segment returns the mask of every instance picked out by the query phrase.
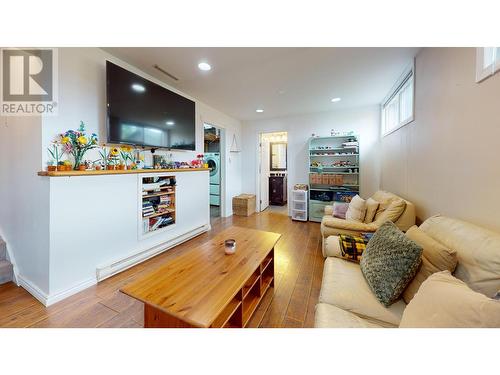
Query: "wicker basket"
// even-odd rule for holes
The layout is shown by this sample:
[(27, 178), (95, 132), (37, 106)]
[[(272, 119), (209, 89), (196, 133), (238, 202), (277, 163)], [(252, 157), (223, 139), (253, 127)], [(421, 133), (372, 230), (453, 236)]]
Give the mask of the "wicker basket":
[(249, 194), (241, 194), (241, 195), (234, 197), (232, 201), (233, 211), (234, 215), (244, 216), (248, 216), (252, 215), (255, 211), (256, 205), (256, 199), (255, 195)]

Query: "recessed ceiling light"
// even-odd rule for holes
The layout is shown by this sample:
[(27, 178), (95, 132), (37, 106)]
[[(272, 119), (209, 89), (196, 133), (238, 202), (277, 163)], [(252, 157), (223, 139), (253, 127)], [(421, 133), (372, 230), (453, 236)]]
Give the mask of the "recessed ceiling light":
[(166, 125), (173, 125), (176, 123), (173, 121), (168, 121), (167, 120)]
[(256, 109), (257, 114), (258, 113), (261, 113), (265, 111), (262, 109)]
[(337, 98), (333, 98), (332, 97), (331, 102), (335, 102), (333, 103), (341, 101), (341, 98), (339, 97), (335, 97)]
[(198, 64), (198, 68), (203, 71), (207, 71), (211, 70), (211, 65), (205, 62), (201, 62)]
[(146, 90), (144, 86), (140, 84), (135, 83), (131, 85), (131, 87), (134, 91), (139, 92), (145, 92), (145, 90)]

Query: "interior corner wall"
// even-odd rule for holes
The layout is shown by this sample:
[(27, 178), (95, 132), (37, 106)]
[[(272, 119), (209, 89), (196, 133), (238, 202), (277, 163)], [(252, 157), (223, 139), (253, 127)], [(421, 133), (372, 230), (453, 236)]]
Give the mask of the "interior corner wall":
[(15, 267), (15, 272), (20, 282), (24, 281), (36, 287), (41, 294), (47, 294), (49, 290), (49, 202), (48, 180), (37, 175), (41, 164), (41, 120), (40, 116), (32, 117), (0, 117), (0, 234), (7, 244), (9, 258)]
[(415, 203), (419, 220), (423, 220), (437, 213), (468, 221), (500, 232), (500, 202), (499, 198), (500, 174), (499, 162), (500, 158), (500, 73), (479, 83), (475, 83), (475, 48), (426, 48), (421, 50), (416, 59), (415, 90), (415, 121), (381, 139), (381, 187), (405, 197)]
[[(241, 136), (241, 122), (174, 88), (99, 48), (58, 48), (59, 82), (59, 93), (58, 116), (44, 118), (42, 126), (42, 145), (41, 160), (39, 168), (44, 168), (48, 157), (46, 149), (57, 135), (69, 129), (75, 129), (79, 126), (80, 121), (84, 121), (88, 133), (96, 132), (101, 140), (106, 140), (106, 130), (105, 65), (108, 60), (125, 68), (168, 89), (195, 101), (196, 105), (196, 151), (172, 151), (173, 159), (179, 161), (190, 161), (196, 158), (196, 154), (203, 153), (203, 122), (207, 122), (222, 128), (226, 129), (227, 148), (225, 164), (227, 178), (223, 187), (226, 192), (223, 216), (228, 216), (232, 214), (231, 198), (241, 192), (241, 164), (240, 155), (229, 152), (233, 135), (239, 140)], [(98, 154), (93, 150), (87, 155), (90, 160), (98, 159)], [(166, 154), (167, 151), (158, 150), (156, 154)], [(146, 152), (146, 160), (151, 159), (151, 154)]]
[(380, 168), (379, 157), (380, 119), (380, 106), (365, 107), (309, 114), (254, 121), (249, 121), (243, 124), (243, 150), (242, 167), (244, 171), (242, 183), (242, 189), (244, 193), (257, 194), (257, 203), (259, 199), (259, 192), (257, 188), (259, 133), (287, 131), (288, 135), (288, 184), (290, 191), (296, 183), (308, 183), (309, 168), (308, 163), (308, 141), (313, 133), (319, 136), (330, 136), (332, 128), (338, 131), (354, 131), (360, 136), (360, 194), (364, 197), (368, 197), (379, 189), (379, 172)]

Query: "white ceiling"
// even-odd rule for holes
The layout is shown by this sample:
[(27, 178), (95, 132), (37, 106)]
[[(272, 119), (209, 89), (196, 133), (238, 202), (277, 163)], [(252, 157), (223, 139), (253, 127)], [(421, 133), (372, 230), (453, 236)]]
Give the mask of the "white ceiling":
[[(253, 120), (379, 104), (408, 64), (418, 51), (418, 48), (215, 48), (104, 48), (111, 54), (135, 66), (170, 85), (194, 97), (231, 116), (241, 120)], [(197, 66), (200, 61), (205, 61), (211, 64), (213, 70), (206, 72), (200, 71)], [(175, 81), (153, 68), (155, 64), (177, 77), (180, 81)], [(337, 103), (330, 102), (333, 97), (342, 97), (341, 101)], [(255, 113), (256, 108), (264, 108), (264, 113)]]

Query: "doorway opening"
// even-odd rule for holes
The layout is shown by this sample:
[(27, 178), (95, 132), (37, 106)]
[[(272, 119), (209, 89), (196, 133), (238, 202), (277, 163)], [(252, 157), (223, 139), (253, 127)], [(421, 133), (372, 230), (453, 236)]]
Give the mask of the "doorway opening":
[(223, 196), (222, 192), (223, 176), (223, 134), (224, 129), (219, 128), (213, 125), (204, 123), (204, 159), (210, 170), (209, 186), (210, 192), (210, 217), (213, 218), (220, 217), (223, 204)]
[(288, 159), (287, 155), (288, 137), (287, 132), (274, 132), (270, 133), (260, 133), (259, 167), (258, 171), (259, 191), (259, 202), (258, 207), (260, 211), (268, 210), (272, 212), (283, 214), (288, 216), (288, 207), (287, 203), (288, 183), (287, 179), (288, 171)]

